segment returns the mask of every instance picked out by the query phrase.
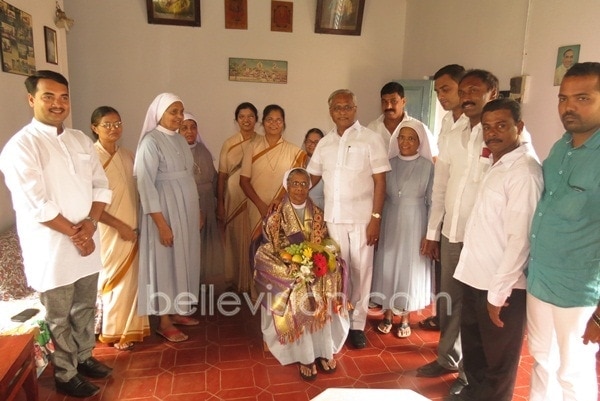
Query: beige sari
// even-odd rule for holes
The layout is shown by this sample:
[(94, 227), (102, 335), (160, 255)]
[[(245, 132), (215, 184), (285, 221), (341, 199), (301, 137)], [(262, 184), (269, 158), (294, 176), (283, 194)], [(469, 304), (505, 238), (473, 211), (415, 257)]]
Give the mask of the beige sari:
[[(103, 316), (101, 333), (99, 337), (100, 341), (106, 343), (123, 343), (131, 341), (142, 341), (144, 337), (150, 335), (148, 316), (137, 316), (138, 262), (138, 242), (123, 241), (116, 229), (107, 225), (100, 223), (98, 227), (100, 234), (102, 263), (104, 268), (100, 273), (98, 284), (99, 291), (102, 301), (102, 308)], [(113, 192), (112, 202), (106, 207), (105, 211), (133, 228), (138, 228), (138, 199), (136, 187), (133, 175), (133, 153), (120, 147), (112, 157), (97, 140), (95, 147), (108, 179), (110, 188)]]
[(262, 136), (255, 133), (251, 138), (245, 140), (240, 132), (224, 141), (219, 160), (219, 172), (224, 173), (228, 176), (225, 189), (225, 206), (226, 218), (224, 230), (224, 249), (225, 281), (233, 283), (235, 289), (241, 292), (248, 289), (241, 285), (241, 272), (250, 271), (250, 263), (247, 256), (250, 242), (250, 231), (247, 206), (247, 198), (239, 184), (240, 174), (245, 144), (251, 144), (258, 141)]

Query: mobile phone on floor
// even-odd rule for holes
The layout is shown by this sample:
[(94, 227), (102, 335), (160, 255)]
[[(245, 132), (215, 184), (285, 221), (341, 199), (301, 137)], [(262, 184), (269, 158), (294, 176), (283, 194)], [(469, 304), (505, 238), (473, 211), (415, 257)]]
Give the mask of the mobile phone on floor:
[(33, 317), (39, 313), (39, 309), (33, 308), (28, 308), (15, 315), (11, 317), (11, 321), (18, 322), (25, 322)]

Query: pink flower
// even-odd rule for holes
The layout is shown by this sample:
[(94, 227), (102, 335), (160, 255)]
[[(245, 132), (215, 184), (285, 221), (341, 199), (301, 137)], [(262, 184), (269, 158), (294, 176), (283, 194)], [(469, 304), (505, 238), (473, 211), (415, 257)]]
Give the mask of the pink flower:
[(491, 150), (485, 146), (482, 148), (481, 157), (485, 158), (489, 158), (491, 154)]

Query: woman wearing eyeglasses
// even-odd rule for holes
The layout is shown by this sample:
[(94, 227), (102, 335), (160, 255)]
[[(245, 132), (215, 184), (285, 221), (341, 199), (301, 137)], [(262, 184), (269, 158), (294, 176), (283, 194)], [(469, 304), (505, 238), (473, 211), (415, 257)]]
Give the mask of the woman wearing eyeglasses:
[[(342, 348), (348, 332), (349, 324), (344, 293), (346, 277), (344, 261), (334, 256), (339, 250), (329, 238), (322, 210), (313, 204), (308, 195), (311, 183), (309, 173), (304, 168), (294, 168), (284, 174), (282, 182), (287, 193), (273, 212), (265, 219), (263, 230), (265, 243), (260, 246), (255, 256), (255, 279), (257, 290), (265, 295), (261, 299), (261, 325), (264, 342), (275, 357), (282, 365), (298, 363), (300, 376), (306, 381), (315, 380), (318, 370), (324, 373), (334, 373), (337, 366), (333, 356)], [(299, 246), (310, 242), (309, 248), (292, 250), (289, 246)]]
[[(314, 151), (319, 141), (324, 137), (324, 133), (318, 128), (312, 128), (307, 131), (304, 140), (304, 148), (308, 156), (308, 161), (312, 156)], [(324, 190), (323, 188), (324, 184), (323, 180), (319, 180), (317, 184), (311, 188), (310, 193), (310, 198), (319, 208), (324, 209)]]
[(93, 111), (91, 118), (91, 129), (97, 140), (94, 145), (109, 181), (109, 185), (113, 193), (112, 202), (107, 205), (100, 218), (98, 228), (100, 233), (101, 255), (103, 266), (99, 276), (98, 288), (102, 314), (101, 329), (99, 340), (104, 343), (112, 343), (117, 350), (130, 350), (136, 342), (140, 342), (150, 334), (148, 316), (137, 316), (138, 262), (138, 196), (133, 173), (133, 153), (117, 144), (122, 135), (123, 128), (120, 115), (113, 107), (102, 106)]
[[(248, 209), (251, 234), (251, 243), (259, 242), (262, 235), (262, 220), (266, 215), (271, 203), (282, 198), (285, 192), (281, 183), (285, 172), (294, 167), (305, 167), (307, 160), (306, 152), (282, 138), (285, 127), (285, 113), (282, 107), (274, 103), (265, 107), (262, 119), (265, 135), (249, 146), (245, 146), (240, 178), (240, 185), (243, 191), (251, 202), (248, 202)], [(243, 291), (253, 290), (251, 272), (247, 271), (247, 281), (239, 284)], [(250, 249), (248, 257), (253, 257), (254, 253)]]

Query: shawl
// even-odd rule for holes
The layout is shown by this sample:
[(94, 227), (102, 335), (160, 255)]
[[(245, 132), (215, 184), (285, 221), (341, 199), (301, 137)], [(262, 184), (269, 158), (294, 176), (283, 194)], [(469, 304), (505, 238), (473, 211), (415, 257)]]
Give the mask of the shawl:
[(266, 242), (259, 247), (255, 257), (254, 279), (261, 303), (271, 314), (274, 320), (274, 324), (280, 343), (285, 344), (298, 340), (305, 332), (314, 332), (321, 329), (331, 318), (331, 314), (339, 312), (345, 300), (346, 265), (341, 258), (337, 257), (335, 271), (328, 271), (323, 277), (317, 277), (312, 284), (297, 281), (293, 275), (299, 267), (296, 263), (285, 263), (279, 253), (291, 244), (298, 244), (305, 241), (320, 245), (327, 236), (327, 230), (322, 211), (308, 197), (305, 208), (304, 223), (299, 220), (287, 194), (278, 206), (265, 220), (263, 227), (263, 234)]

